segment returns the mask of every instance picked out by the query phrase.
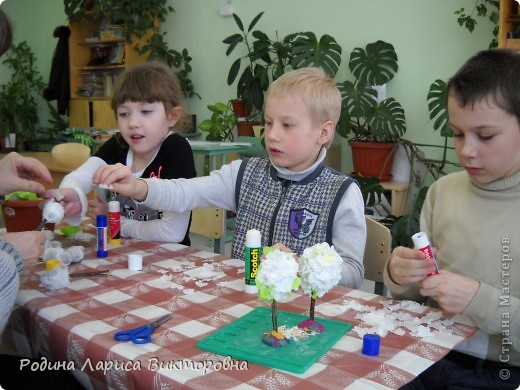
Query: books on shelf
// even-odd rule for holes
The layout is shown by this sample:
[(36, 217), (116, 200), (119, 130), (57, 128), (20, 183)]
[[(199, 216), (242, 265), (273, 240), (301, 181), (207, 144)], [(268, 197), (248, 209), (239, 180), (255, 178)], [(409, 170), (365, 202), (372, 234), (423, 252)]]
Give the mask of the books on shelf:
[(123, 42), (112, 47), (110, 56), (109, 61), (110, 64), (122, 64), (124, 63), (125, 55), (125, 48)]
[(76, 91), (81, 97), (106, 97), (112, 94), (114, 82), (122, 70), (118, 69), (110, 70), (105, 69), (103, 70), (80, 70), (81, 83)]

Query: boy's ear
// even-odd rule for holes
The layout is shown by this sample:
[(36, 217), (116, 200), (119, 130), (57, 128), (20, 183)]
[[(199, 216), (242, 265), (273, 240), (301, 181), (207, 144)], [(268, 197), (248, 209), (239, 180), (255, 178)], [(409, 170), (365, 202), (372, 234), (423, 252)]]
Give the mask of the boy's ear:
[(182, 114), (182, 108), (177, 106), (167, 111), (167, 117), (169, 124), (170, 128), (174, 126), (179, 120)]
[(329, 120), (324, 122), (321, 126), (320, 131), (319, 143), (322, 145), (328, 145), (334, 137), (334, 125), (332, 121)]

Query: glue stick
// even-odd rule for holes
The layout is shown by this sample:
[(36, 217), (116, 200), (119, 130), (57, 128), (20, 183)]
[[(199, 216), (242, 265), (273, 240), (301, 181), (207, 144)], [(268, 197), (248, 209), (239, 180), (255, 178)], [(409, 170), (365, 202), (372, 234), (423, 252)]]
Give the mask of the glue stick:
[(435, 265), (436, 271), (427, 276), (435, 275), (439, 274), (439, 270), (436, 262), (430, 242), (426, 233), (424, 232), (418, 232), (412, 236), (412, 240), (414, 244), (415, 249), (420, 250), (425, 255), (425, 259), (431, 262)]
[(256, 277), (260, 263), (260, 257), (262, 253), (261, 240), (261, 234), (258, 230), (252, 229), (247, 231), (245, 243), (245, 292), (254, 294), (258, 293), (258, 289), (256, 285)]
[(114, 245), (121, 245), (120, 230), (120, 203), (117, 201), (109, 201), (108, 204), (108, 230), (109, 244)]
[(107, 243), (107, 215), (99, 215), (96, 217), (97, 237), (97, 257), (103, 258), (108, 256)]

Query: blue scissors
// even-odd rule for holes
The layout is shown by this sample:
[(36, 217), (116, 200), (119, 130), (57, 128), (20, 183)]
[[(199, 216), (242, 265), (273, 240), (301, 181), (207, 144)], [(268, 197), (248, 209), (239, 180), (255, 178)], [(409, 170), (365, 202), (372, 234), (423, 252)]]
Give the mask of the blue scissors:
[(144, 325), (140, 327), (132, 329), (123, 330), (115, 333), (114, 339), (118, 341), (131, 341), (136, 344), (143, 344), (151, 342), (151, 335), (155, 329), (159, 326), (172, 318), (172, 315), (166, 315), (148, 325)]

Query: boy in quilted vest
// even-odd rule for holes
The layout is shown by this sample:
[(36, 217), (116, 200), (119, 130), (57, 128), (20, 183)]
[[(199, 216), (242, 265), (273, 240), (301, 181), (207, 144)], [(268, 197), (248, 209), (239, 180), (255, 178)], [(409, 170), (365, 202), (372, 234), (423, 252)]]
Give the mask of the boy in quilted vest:
[(131, 197), (149, 206), (180, 212), (202, 207), (218, 207), (236, 212), (237, 216), (231, 257), (243, 258), (246, 231), (253, 228), (262, 232), (262, 245), (282, 244), (299, 255), (308, 247), (321, 242), (327, 242), (334, 247), (343, 259), (341, 284), (353, 288), (359, 287), (363, 280), (364, 270), (362, 262), (366, 237), (364, 205), (360, 190), (352, 179), (324, 165), (323, 161), (334, 136), (335, 129), (341, 110), (341, 96), (333, 80), (318, 68), (305, 68), (286, 73), (271, 84), (266, 97), (264, 138), (268, 157), (237, 160), (206, 176), (192, 179), (165, 180), (155, 179), (135, 179), (128, 168), (121, 164), (103, 166), (93, 175), (94, 182), (113, 186), (113, 190)]

